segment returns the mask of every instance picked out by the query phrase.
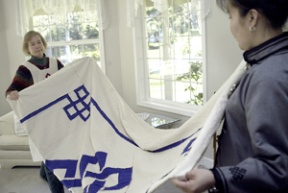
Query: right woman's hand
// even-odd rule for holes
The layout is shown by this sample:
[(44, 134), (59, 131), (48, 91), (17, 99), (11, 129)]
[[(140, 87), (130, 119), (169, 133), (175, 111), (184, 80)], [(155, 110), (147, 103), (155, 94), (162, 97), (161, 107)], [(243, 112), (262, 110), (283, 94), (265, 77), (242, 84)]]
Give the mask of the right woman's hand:
[(18, 100), (19, 96), (18, 91), (11, 91), (7, 96), (7, 98), (11, 100), (16, 100), (14, 101)]
[(201, 193), (205, 191), (206, 191), (214, 186), (215, 186), (215, 181), (213, 173), (210, 170), (206, 169), (194, 169), (185, 174), (185, 179), (179, 179), (175, 178), (172, 182), (185, 193)]

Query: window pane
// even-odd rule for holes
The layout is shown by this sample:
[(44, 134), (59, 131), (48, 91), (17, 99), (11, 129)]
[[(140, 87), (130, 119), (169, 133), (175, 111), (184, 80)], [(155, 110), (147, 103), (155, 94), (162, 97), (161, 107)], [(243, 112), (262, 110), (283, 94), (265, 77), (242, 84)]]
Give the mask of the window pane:
[(87, 45), (71, 45), (52, 47), (48, 47), (46, 51), (47, 55), (52, 55), (52, 56), (57, 58), (65, 65), (73, 61), (74, 60), (81, 58), (85, 56), (88, 56), (94, 58), (100, 65), (100, 51), (99, 44), (89, 44)]
[(164, 94), (164, 90), (161, 89), (165, 88), (163, 86), (163, 80), (159, 79), (150, 79), (149, 82), (150, 86), (150, 90), (151, 98), (158, 99), (164, 99), (163, 94)]

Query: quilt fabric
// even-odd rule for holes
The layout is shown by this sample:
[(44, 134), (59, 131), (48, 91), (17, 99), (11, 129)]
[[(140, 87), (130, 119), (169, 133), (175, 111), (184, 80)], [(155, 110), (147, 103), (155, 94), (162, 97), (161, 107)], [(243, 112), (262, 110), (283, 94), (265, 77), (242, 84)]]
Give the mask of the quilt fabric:
[(69, 190), (75, 193), (85, 192), (90, 193), (104, 192), (123, 193), (141, 193), (152, 192), (163, 183), (173, 177), (183, 176), (186, 172), (196, 166), (208, 145), (214, 132), (220, 125), (230, 87), (242, 77), (245, 65), (243, 61), (235, 72), (221, 88), (207, 103), (204, 107), (179, 128), (166, 130), (156, 129), (150, 126), (140, 118), (130, 108), (121, 97), (95, 62), (90, 58), (83, 58), (70, 64), (47, 79), (20, 92), (19, 101), (8, 101), (17, 115), (28, 134), (32, 156), (35, 161), (44, 161), (47, 166), (62, 182)]

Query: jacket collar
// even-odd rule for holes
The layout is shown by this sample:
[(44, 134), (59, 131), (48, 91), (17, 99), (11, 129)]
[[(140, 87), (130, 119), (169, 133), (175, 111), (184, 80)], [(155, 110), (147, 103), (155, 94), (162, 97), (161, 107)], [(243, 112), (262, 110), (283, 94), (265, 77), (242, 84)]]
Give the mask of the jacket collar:
[(285, 49), (288, 50), (288, 32), (284, 32), (284, 33), (265, 42), (249, 50), (244, 52), (243, 57), (244, 55), (244, 60), (251, 65), (252, 65), (259, 62), (272, 55), (279, 52), (280, 51)]

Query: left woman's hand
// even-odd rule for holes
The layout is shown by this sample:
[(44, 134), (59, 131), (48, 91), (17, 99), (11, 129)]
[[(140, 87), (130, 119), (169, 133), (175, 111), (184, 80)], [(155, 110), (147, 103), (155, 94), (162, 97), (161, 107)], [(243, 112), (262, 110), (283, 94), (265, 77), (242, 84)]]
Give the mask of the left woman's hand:
[(17, 90), (13, 90), (15, 91), (10, 91), (12, 92), (8, 93), (7, 98), (11, 100), (15, 100), (15, 101), (19, 99), (19, 94)]
[(213, 173), (209, 170), (205, 169), (194, 169), (190, 171), (185, 175), (185, 178), (187, 179), (178, 179), (176, 178), (172, 180), (174, 184), (184, 192), (187, 193), (201, 193), (211, 188), (215, 185), (215, 181)]

